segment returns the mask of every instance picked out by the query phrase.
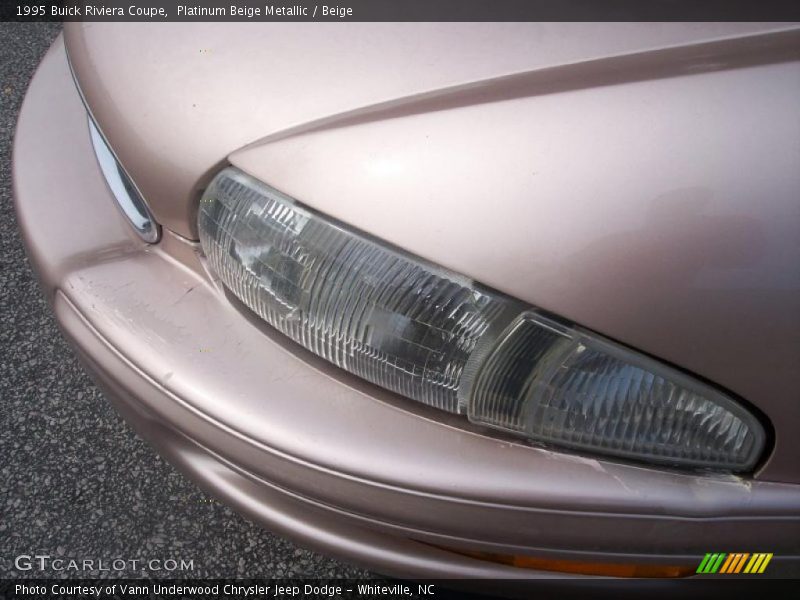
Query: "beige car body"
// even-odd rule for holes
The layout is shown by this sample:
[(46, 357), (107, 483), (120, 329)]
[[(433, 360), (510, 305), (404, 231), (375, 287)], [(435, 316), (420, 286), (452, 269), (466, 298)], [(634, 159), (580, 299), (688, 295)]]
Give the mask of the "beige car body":
[[(26, 245), (60, 324), (101, 386), (137, 429), (197, 482), (267, 527), (331, 553), (391, 574), (421, 576), (549, 577), (558, 572), (523, 569), (464, 555), (476, 551), (577, 561), (694, 566), (708, 549), (739, 551), (751, 544), (775, 553), (776, 572), (796, 573), (800, 562), (800, 445), (795, 434), (800, 423), (800, 118), (800, 32), (795, 26), (762, 24), (111, 24), (69, 23), (41, 65), (22, 109), (14, 151), (15, 198)], [(400, 398), (321, 361), (253, 318), (213, 280), (197, 245), (196, 208), (203, 188), (225, 163), (233, 165), (328, 215), (459, 273), (681, 368), (727, 390), (759, 414), (769, 431), (769, 448), (755, 472), (744, 477), (658, 468), (530, 446)], [(142, 243), (115, 206), (92, 151), (87, 124), (87, 107), (163, 229), (159, 244)]]

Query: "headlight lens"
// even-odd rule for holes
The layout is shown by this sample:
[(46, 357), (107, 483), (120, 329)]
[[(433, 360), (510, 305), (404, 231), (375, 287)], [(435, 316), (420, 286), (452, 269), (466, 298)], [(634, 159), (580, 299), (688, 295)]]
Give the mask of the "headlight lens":
[(302, 346), (351, 373), (414, 400), (449, 412), (467, 414), (470, 420), (537, 441), (652, 462), (741, 470), (752, 468), (764, 446), (764, 432), (759, 422), (736, 402), (712, 388), (676, 370), (588, 332), (549, 319), (515, 300), (346, 227), (297, 204), (294, 200), (235, 169), (229, 167), (217, 175), (203, 194), (199, 214), (200, 240), (207, 259), (226, 287), (255, 313)]
[(415, 400), (451, 412), (458, 412), (458, 389), (464, 367), (478, 341), (508, 302), (503, 298), (478, 290), (470, 281), (404, 255), (370, 239), (346, 230), (296, 204), (292, 199), (230, 168), (218, 176), (206, 191), (201, 204), (199, 220), (203, 249), (215, 272), (238, 298), (266, 321), (319, 356), (356, 375)]
[(752, 466), (763, 444), (763, 431), (758, 422), (738, 405), (710, 387), (660, 363), (575, 328), (569, 328), (532, 312), (526, 312), (519, 317), (500, 338), (472, 384), (469, 417), (472, 421), (519, 434), (533, 440), (653, 462), (725, 468), (740, 470)]

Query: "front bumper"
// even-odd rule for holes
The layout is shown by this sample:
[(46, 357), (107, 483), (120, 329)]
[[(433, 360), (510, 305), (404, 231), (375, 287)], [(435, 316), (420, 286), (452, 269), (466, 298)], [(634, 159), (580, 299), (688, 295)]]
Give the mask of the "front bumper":
[(196, 245), (166, 231), (159, 245), (143, 245), (116, 208), (92, 152), (84, 109), (71, 77), (60, 37), (44, 60), (31, 85), (19, 121), (14, 151), (14, 187), (17, 212), (28, 251), (61, 327), (108, 396), (138, 431), (201, 486), (268, 528), (307, 545), (388, 574), (421, 577), (555, 577), (559, 573), (524, 570), (471, 558), (440, 547), (599, 562), (623, 562), (696, 566), (706, 552), (773, 552), (769, 574), (800, 574), (800, 486), (709, 474), (678, 473), (553, 452), (486, 435), (451, 417), (413, 404), (350, 376), (302, 350), (241, 310), (207, 275)]

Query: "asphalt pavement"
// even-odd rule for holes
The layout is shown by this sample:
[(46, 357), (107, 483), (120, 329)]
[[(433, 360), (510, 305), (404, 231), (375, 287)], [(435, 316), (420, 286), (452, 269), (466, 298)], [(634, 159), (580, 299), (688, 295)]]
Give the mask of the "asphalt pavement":
[[(11, 147), (16, 118), (28, 84), (41, 57), (61, 29), (57, 23), (0, 23), (0, 532), (0, 578), (55, 576), (142, 576), (141, 567), (159, 559), (145, 574), (151, 577), (364, 577), (368, 573), (295, 545), (251, 523), (227, 507), (215, 502), (158, 456), (115, 412), (82, 369), (57, 327), (28, 264), (18, 231), (11, 200)], [(89, 571), (71, 570), (69, 560), (94, 560)], [(186, 562), (186, 568), (167, 571), (170, 560)], [(122, 570), (97, 570), (115, 566), (126, 563)], [(44, 563), (48, 567), (43, 574), (37, 568)], [(48, 560), (23, 557), (50, 556)]]

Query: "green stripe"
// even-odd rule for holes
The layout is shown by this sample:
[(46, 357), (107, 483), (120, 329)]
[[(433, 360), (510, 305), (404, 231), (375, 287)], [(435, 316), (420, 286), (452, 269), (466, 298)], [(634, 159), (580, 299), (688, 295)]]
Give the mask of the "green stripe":
[(704, 573), (705, 571), (704, 572), (705, 567), (712, 555), (709, 553), (707, 553), (698, 567), (696, 571), (696, 573)]
[(703, 573), (709, 573), (711, 569), (716, 561), (719, 555), (718, 553), (712, 553), (712, 554), (708, 562), (705, 566)]
[(716, 573), (720, 567), (723, 561), (727, 555), (726, 553), (721, 553), (711, 569), (708, 571), (711, 573)]

